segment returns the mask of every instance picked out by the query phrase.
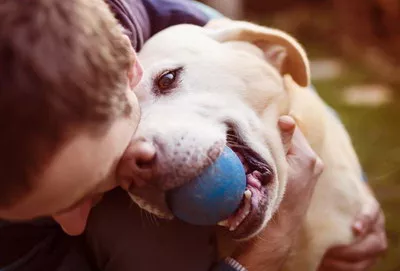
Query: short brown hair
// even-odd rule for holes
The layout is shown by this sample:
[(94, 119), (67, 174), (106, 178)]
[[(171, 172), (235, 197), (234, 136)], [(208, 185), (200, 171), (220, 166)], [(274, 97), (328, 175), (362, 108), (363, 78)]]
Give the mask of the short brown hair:
[(103, 0), (2, 0), (0, 4), (0, 177), (0, 207), (12, 204), (18, 196), (31, 188), (33, 176), (41, 171), (44, 165), (64, 141), (67, 128), (91, 125), (97, 126), (108, 123), (117, 116), (129, 113), (130, 108), (126, 98), (127, 73), (132, 61), (132, 53), (129, 41), (124, 36), (121, 28)]

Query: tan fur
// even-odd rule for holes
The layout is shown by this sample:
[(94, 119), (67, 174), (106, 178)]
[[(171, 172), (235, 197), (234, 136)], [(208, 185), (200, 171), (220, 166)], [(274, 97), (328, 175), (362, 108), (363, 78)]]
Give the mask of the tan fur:
[(284, 81), (290, 91), (291, 101), (290, 113), (296, 120), (312, 147), (324, 161), (325, 169), (318, 182), (307, 216), (303, 231), (292, 259), (289, 263), (289, 270), (316, 270), (321, 258), (326, 250), (333, 245), (348, 244), (354, 239), (351, 227), (355, 217), (361, 209), (364, 204), (373, 199), (362, 180), (362, 174), (360, 166), (349, 137), (342, 125), (334, 115), (327, 109), (322, 100), (308, 89), (299, 87), (287, 76)]
[[(287, 263), (286, 270), (315, 270), (328, 247), (338, 244), (346, 244), (354, 239), (350, 225), (363, 204), (373, 199), (362, 180), (360, 165), (347, 132), (321, 99), (308, 86), (310, 80), (308, 59), (300, 44), (287, 34), (280, 31), (244, 22), (232, 22), (221, 28), (207, 29), (186, 25), (172, 27), (159, 33), (146, 44), (140, 55), (145, 71), (145, 79), (136, 89), (144, 116), (136, 137), (152, 141), (158, 135), (157, 144), (161, 144), (164, 150), (159, 162), (182, 168), (181, 158), (190, 162), (187, 167), (198, 168), (210, 159), (206, 157), (193, 159), (193, 154), (186, 151), (194, 149), (199, 153), (207, 153), (215, 149), (215, 143), (225, 139), (226, 126), (223, 120), (228, 119), (238, 127), (241, 136), (250, 148), (256, 151), (270, 164), (276, 175), (274, 183), (269, 189), (269, 207), (264, 215), (263, 222), (255, 232), (249, 233), (248, 238), (252, 238), (263, 230), (278, 207), (284, 194), (287, 180), (287, 165), (277, 123), (278, 116), (288, 114), (293, 116), (313, 148), (324, 161), (325, 170), (319, 180), (299, 239)], [(161, 203), (165, 195), (164, 189), (152, 187), (145, 191), (131, 191), (134, 199), (143, 208), (156, 214), (168, 213), (166, 205)], [(185, 66), (180, 83), (168, 94), (159, 97), (153, 93), (155, 75), (162, 71), (174, 68), (178, 65)], [(222, 243), (224, 251), (233, 250), (232, 244)]]

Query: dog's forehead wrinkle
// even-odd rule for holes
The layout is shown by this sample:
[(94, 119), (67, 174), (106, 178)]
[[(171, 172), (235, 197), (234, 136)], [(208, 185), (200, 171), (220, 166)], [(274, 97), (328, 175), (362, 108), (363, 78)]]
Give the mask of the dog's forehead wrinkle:
[(227, 41), (229, 42), (222, 43), (222, 46), (245, 53), (249, 57), (254, 57), (254, 56), (260, 59), (260, 60), (264, 60), (264, 52), (257, 46), (249, 42), (243, 41)]
[(139, 59), (144, 69), (148, 71), (153, 74), (163, 69), (174, 68), (189, 63), (196, 60), (198, 61), (199, 57), (203, 57), (207, 55), (207, 47), (202, 48), (197, 45), (191, 46), (193, 47), (183, 46), (183, 44), (169, 45), (167, 44), (160, 48), (151, 48), (154, 46), (148, 46), (147, 49), (149, 50), (144, 50), (139, 53)]
[[(180, 24), (173, 26), (169, 27), (168, 31), (164, 31), (161, 33), (167, 37), (173, 36), (171, 37), (173, 37), (184, 38), (182, 39), (193, 37), (206, 37), (207, 35), (207, 31), (202, 27), (196, 25), (190, 24)], [(160, 35), (161, 37), (161, 34), (157, 34)]]
[(185, 27), (170, 27), (167, 31), (162, 31), (147, 41), (142, 49), (140, 53), (143, 57), (148, 58), (152, 55), (155, 60), (158, 57), (164, 57), (169, 55), (173, 55), (175, 59), (177, 57), (187, 56), (204, 53), (221, 44), (210, 38), (197, 28), (189, 30)]

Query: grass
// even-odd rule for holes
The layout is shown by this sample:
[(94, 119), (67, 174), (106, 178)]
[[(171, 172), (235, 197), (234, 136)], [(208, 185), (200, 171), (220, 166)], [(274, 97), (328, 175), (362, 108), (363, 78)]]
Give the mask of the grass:
[(312, 13), (312, 17), (299, 33), (291, 33), (291, 30), (299, 29), (299, 21), (301, 25), (305, 9), (292, 13), (289, 10), (278, 14), (265, 16), (253, 20), (262, 24), (278, 28), (295, 35), (305, 47), (310, 58), (328, 58), (332, 57), (339, 58), (347, 65), (346, 70), (338, 79), (315, 81), (313, 83), (322, 98), (337, 111), (348, 130), (363, 167), (367, 175), (369, 184), (374, 191), (384, 211), (386, 219), (386, 227), (389, 244), (389, 249), (380, 262), (375, 266), (374, 271), (400, 271), (400, 142), (400, 86), (394, 87), (394, 98), (390, 104), (376, 108), (372, 107), (352, 106), (348, 105), (341, 99), (344, 88), (355, 84), (374, 83), (380, 83), (376, 75), (366, 70), (357, 63), (353, 63), (331, 51), (333, 46), (320, 39), (321, 35), (326, 33), (336, 21), (330, 11), (317, 10)]
[[(369, 182), (382, 206), (386, 216), (386, 226), (389, 243), (389, 249), (387, 253), (373, 270), (380, 271), (395, 271), (400, 270), (400, 215), (399, 217), (400, 196), (400, 96), (399, 98), (400, 88), (394, 89), (397, 94), (391, 103), (382, 107), (375, 108), (367, 107), (358, 107), (346, 105), (341, 99), (342, 90), (347, 86), (362, 83), (371, 82), (372, 75), (356, 65), (352, 65), (344, 75), (337, 79), (333, 80), (315, 81), (313, 82), (321, 96), (337, 111), (348, 130), (353, 140), (354, 145), (364, 169), (368, 176)], [(314, 55), (310, 53), (311, 57)]]

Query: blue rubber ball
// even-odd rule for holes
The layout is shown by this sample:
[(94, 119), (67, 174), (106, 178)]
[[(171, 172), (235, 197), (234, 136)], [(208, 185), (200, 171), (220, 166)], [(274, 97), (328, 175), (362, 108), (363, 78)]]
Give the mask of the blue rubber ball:
[(212, 165), (207, 168), (196, 178), (181, 187), (171, 190), (167, 195), (167, 201), (172, 212), (176, 217), (188, 223), (196, 225), (215, 225), (220, 221), (225, 220), (237, 210), (241, 202), (246, 186), (246, 177), (244, 168), (239, 158), (229, 147), (225, 147), (221, 155)]

